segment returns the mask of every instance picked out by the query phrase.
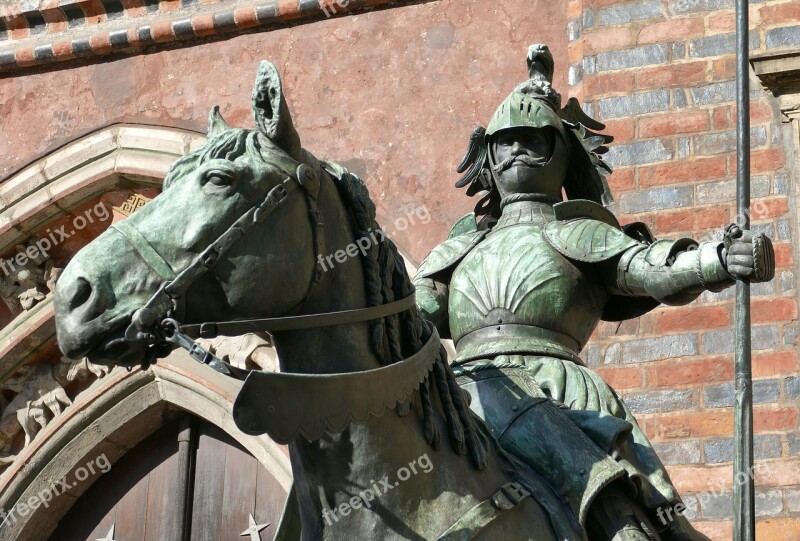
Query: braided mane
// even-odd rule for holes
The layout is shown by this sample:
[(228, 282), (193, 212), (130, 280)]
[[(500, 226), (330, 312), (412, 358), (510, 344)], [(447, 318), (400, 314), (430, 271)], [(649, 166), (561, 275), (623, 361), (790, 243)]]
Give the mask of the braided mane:
[[(461, 390), (448, 363), (445, 349), (441, 344), (433, 368), (418, 389), (423, 413), (423, 424), (426, 441), (435, 448), (439, 446), (439, 435), (432, 400), (432, 391), (437, 392), (444, 411), (451, 444), (458, 455), (469, 453), (477, 469), (485, 468), (487, 457), (487, 437), (469, 408), (465, 392)], [(385, 237), (381, 242), (372, 244), (362, 260), (365, 276), (365, 285), (369, 306), (375, 306), (401, 299), (413, 294), (414, 288), (406, 271), (404, 262), (393, 242)], [(374, 352), (384, 365), (392, 364), (412, 355), (422, 347), (432, 333), (416, 306), (405, 312), (372, 321), (371, 344)], [(363, 181), (347, 171), (344, 175), (331, 175), (345, 206), (350, 210), (357, 238), (367, 238), (372, 231), (380, 229), (376, 221), (376, 208)], [(411, 404), (399, 404), (397, 410), (399, 415), (408, 415)]]
[[(445, 348), (440, 345), (433, 368), (419, 387), (425, 439), (436, 449), (439, 445), (440, 439), (432, 393), (436, 391), (443, 410), (451, 444), (460, 456), (469, 453), (477, 469), (484, 469), (487, 459), (488, 433), (486, 427), (470, 412), (466, 393), (461, 390), (448, 363)], [(405, 264), (394, 243), (384, 236), (381, 242), (373, 243), (361, 258), (365, 276), (365, 287), (369, 306), (377, 306), (405, 298), (414, 293), (414, 288), (405, 269)], [(416, 353), (430, 337), (431, 331), (416, 306), (402, 313), (371, 321), (370, 341), (373, 351), (383, 365), (396, 363)], [(243, 155), (250, 155), (268, 162), (273, 158), (262, 143), (257, 130), (229, 128), (211, 136), (204, 145), (178, 159), (170, 169), (164, 182), (164, 190), (168, 190), (173, 184), (210, 159), (234, 160)], [(357, 238), (368, 238), (371, 233), (380, 229), (376, 219), (376, 208), (363, 181), (356, 176), (336, 166), (343, 173), (331, 175), (343, 203), (350, 213)], [(411, 411), (411, 400), (397, 405), (397, 413), (403, 417)]]

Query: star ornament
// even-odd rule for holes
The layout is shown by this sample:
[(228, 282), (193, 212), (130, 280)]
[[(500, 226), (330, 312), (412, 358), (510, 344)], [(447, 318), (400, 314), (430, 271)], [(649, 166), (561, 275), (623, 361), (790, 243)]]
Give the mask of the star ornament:
[(115, 529), (115, 523), (112, 523), (112, 525), (109, 531), (105, 537), (103, 538), (97, 538), (96, 541), (114, 541)]
[(249, 528), (239, 535), (243, 537), (249, 535), (251, 541), (261, 541), (260, 532), (265, 529), (270, 525), (269, 523), (263, 524), (257, 524), (254, 518), (252, 513), (249, 514)]

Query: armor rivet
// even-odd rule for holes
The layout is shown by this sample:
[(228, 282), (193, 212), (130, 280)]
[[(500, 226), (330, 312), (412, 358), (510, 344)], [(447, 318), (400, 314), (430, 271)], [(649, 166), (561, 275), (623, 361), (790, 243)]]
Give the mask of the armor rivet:
[(512, 411), (517, 411), (519, 409), (518, 405), (514, 405), (511, 407)]

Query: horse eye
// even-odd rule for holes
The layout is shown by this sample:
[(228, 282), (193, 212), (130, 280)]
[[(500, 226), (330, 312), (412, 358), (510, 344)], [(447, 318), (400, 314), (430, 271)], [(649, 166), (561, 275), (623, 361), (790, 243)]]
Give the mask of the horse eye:
[(204, 183), (209, 183), (215, 186), (222, 187), (226, 187), (232, 184), (235, 179), (235, 175), (232, 172), (219, 170), (210, 170), (204, 174)]

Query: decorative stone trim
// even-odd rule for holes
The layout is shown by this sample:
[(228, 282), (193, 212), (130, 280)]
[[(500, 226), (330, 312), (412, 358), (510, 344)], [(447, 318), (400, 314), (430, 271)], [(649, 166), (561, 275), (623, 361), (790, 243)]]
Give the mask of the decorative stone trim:
[(29, 356), (44, 344), (49, 342), (55, 338), (54, 310), (52, 304), (52, 295), (32, 309), (15, 318), (8, 326), (0, 330), (0, 384), (11, 376), (25, 363)]
[(169, 128), (131, 125), (116, 125), (80, 138), (17, 172), (0, 184), (0, 255), (16, 244), (32, 236), (50, 221), (86, 199), (103, 193), (123, 178), (143, 184), (160, 185), (171, 164), (179, 157), (204, 142), (206, 136), (194, 132)]
[[(31, 238), (51, 221), (85, 201), (101, 195), (120, 183), (133, 181), (142, 185), (160, 186), (171, 164), (180, 156), (202, 144), (206, 140), (203, 134), (172, 128), (131, 125), (115, 125), (90, 134), (68, 144), (18, 171), (0, 184), (0, 254), (4, 254), (15, 245)], [(49, 296), (30, 310), (19, 315), (8, 325), (0, 330), (0, 383), (26, 362), (29, 356), (43, 344), (52, 340), (55, 335), (51, 298)]]
[(778, 53), (769, 53), (756, 56), (750, 59), (754, 70), (765, 88), (778, 98), (782, 112), (793, 118), (800, 118), (800, 50), (784, 51)]
[[(189, 358), (179, 350), (146, 371), (116, 369), (90, 387), (46, 427), (0, 477), (0, 509), (10, 510), (19, 502), (25, 502), (61, 479), (75, 479), (74, 471), (103, 453), (112, 465), (130, 449), (162, 425), (171, 412), (183, 410), (215, 424), (237, 441), (263, 465), (288, 493), (292, 475), (286, 448), (273, 443), (267, 436), (253, 437), (240, 432), (232, 420), (232, 405), (243, 382), (223, 376)], [(47, 507), (39, 506), (16, 521), (0, 526), (0, 539), (46, 539), (75, 501), (96, 479), (90, 478), (75, 485), (66, 493), (52, 499)]]
[[(363, 11), (377, 7), (413, 3), (417, 0), (280, 0), (265, 2), (202, 0), (189, 2), (177, 0), (40, 0), (0, 8), (0, 73), (37, 65), (120, 52), (134, 53), (146, 47), (161, 46), (167, 43), (217, 37), (260, 29), (266, 29)], [(30, 4), (39, 5), (38, 9), (24, 9)]]

